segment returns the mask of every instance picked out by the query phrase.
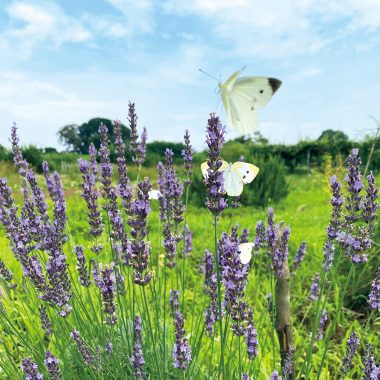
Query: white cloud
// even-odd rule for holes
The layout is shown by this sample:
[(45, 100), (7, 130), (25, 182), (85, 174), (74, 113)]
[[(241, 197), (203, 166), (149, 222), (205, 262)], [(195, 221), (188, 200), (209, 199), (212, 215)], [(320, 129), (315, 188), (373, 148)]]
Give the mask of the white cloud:
[(6, 8), (12, 26), (5, 30), (0, 40), (0, 46), (7, 48), (8, 53), (14, 56), (25, 59), (30, 57), (40, 46), (45, 45), (51, 46), (57, 48), (66, 42), (82, 42), (91, 40), (92, 36), (91, 32), (84, 27), (79, 21), (66, 15), (61, 8), (57, 4), (50, 2), (37, 2), (15, 1)]
[(154, 2), (150, 0), (106, 0), (108, 3), (121, 12), (125, 20), (125, 27), (128, 32), (129, 36), (140, 33), (149, 33), (153, 32), (155, 24), (154, 13)]
[[(380, 27), (380, 0), (374, 0), (302, 0), (298, 1), (290, 0), (239, 0), (235, 1), (229, 0), (199, 0), (192, 2), (185, 2), (181, 0), (168, 0), (163, 7), (164, 11), (171, 13), (186, 14), (194, 14), (207, 20), (215, 36), (233, 45), (236, 53), (241, 57), (253, 57), (276, 58), (292, 55), (314, 55), (344, 36), (364, 28), (375, 30)], [(337, 27), (337, 22), (343, 22), (343, 27)], [(328, 32), (331, 27), (335, 30), (332, 34)]]

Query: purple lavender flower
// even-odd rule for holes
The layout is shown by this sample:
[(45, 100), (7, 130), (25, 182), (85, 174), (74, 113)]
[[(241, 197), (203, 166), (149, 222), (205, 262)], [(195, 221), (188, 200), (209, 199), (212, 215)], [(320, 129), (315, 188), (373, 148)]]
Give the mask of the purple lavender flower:
[(17, 128), (16, 123), (14, 123), (11, 129), (11, 137), (10, 141), (12, 144), (12, 150), (13, 158), (15, 166), (19, 169), (19, 173), (24, 177), (29, 167), (29, 165), (23, 156), (19, 146), (19, 139), (17, 133)]
[(254, 241), (254, 251), (256, 255), (260, 249), (264, 247), (266, 240), (266, 232), (265, 228), (264, 223), (263, 221), (258, 221), (256, 225), (256, 235)]
[(45, 358), (44, 363), (48, 371), (51, 380), (60, 380), (62, 377), (59, 365), (59, 361), (48, 349), (45, 354)]
[[(272, 259), (272, 265), (275, 276), (280, 277), (284, 275), (284, 264), (288, 259), (288, 243), (290, 235), (290, 227), (288, 226), (281, 230), (278, 226), (271, 227), (268, 223), (268, 235), (269, 255)], [(269, 230), (275, 234), (272, 241), (269, 241)]]
[(108, 355), (112, 355), (113, 353), (113, 346), (112, 342), (108, 340), (105, 345), (105, 350)]
[(142, 333), (141, 318), (138, 316), (136, 316), (134, 322), (134, 343), (133, 352), (130, 358), (132, 365), (134, 369), (134, 378), (140, 380), (144, 379), (144, 366), (145, 362), (143, 353), (142, 348), (142, 338), (141, 331)]
[(4, 262), (0, 259), (0, 275), (2, 279), (6, 282), (9, 288), (14, 288), (17, 286), (16, 284), (12, 282), (13, 278), (13, 273), (5, 266)]
[(206, 206), (214, 216), (219, 215), (227, 206), (227, 200), (223, 197), (224, 189), (223, 182), (224, 184), (223, 173), (218, 170), (222, 166), (222, 161), (220, 155), (225, 139), (224, 135), (225, 131), (219, 119), (215, 114), (211, 114), (208, 123), (206, 133), (206, 142), (209, 149), (207, 162), (208, 166), (207, 174), (204, 181), (207, 193), (207, 197)]
[(274, 369), (271, 375), (270, 380), (279, 380), (281, 379), (277, 371), (275, 370)]
[(380, 378), (380, 365), (376, 366), (375, 358), (374, 357), (372, 352), (372, 348), (370, 344), (367, 344), (367, 348), (362, 358), (362, 362), (364, 366), (363, 371), (363, 376), (362, 380), (379, 380)]
[(344, 200), (341, 193), (341, 183), (337, 179), (335, 175), (330, 178), (331, 189), (332, 191), (332, 196), (330, 200), (332, 207), (331, 217), (330, 222), (327, 228), (327, 233), (329, 238), (332, 239), (336, 238), (339, 231), (342, 225), (342, 207)]
[(118, 266), (114, 268), (116, 282), (117, 288), (117, 290), (120, 295), (124, 295), (126, 294), (124, 277), (123, 276)]
[[(95, 174), (92, 165), (87, 161), (81, 159), (77, 162), (79, 162), (80, 171), (82, 172), (83, 183), (82, 186), (83, 190), (82, 195), (86, 203), (88, 211), (88, 219), (90, 226), (90, 232), (92, 236), (96, 239), (101, 235), (104, 229), (104, 226), (102, 222), (101, 213), (99, 209), (98, 203), (99, 193), (96, 189), (95, 184)], [(94, 253), (99, 254), (102, 247), (94, 244), (92, 249)]]
[(83, 252), (83, 246), (81, 245), (79, 246), (75, 246), (73, 250), (76, 254), (78, 263), (77, 268), (78, 269), (80, 282), (82, 286), (89, 287), (91, 283), (89, 276), (85, 258)]
[(78, 350), (80, 353), (86, 365), (90, 365), (94, 363), (94, 357), (89, 347), (85, 341), (81, 338), (79, 331), (75, 330), (74, 331), (70, 333), (71, 338), (76, 342)]
[(192, 181), (191, 176), (192, 178), (192, 147), (190, 144), (190, 138), (189, 131), (186, 129), (184, 137), (184, 148), (182, 151), (182, 156), (184, 160), (185, 175), (186, 177), (185, 184), (190, 185)]
[(245, 337), (247, 348), (247, 354), (249, 359), (251, 360), (255, 358), (257, 356), (258, 352), (258, 347), (257, 332), (254, 324), (253, 317), (253, 311), (249, 309), (248, 316), (248, 322), (249, 320), (245, 333)]
[(130, 183), (130, 180), (127, 174), (127, 169), (125, 155), (125, 145), (123, 141), (122, 134), (122, 130), (120, 122), (116, 121), (114, 124), (115, 146), (115, 150), (117, 155), (118, 173), (118, 191), (122, 200), (125, 212), (128, 216), (130, 213), (130, 206), (132, 201), (133, 195), (133, 187)]
[(306, 252), (307, 245), (306, 242), (303, 241), (298, 249), (298, 250), (295, 256), (294, 261), (293, 268), (294, 270), (298, 269), (300, 265), (304, 259)]
[(51, 322), (47, 313), (47, 311), (44, 305), (40, 305), (39, 309), (39, 313), (41, 324), (41, 326), (46, 336), (50, 336), (52, 333), (53, 332), (52, 327), (53, 327)]
[(184, 319), (182, 314), (179, 310), (179, 305), (178, 300), (179, 292), (171, 290), (170, 295), (170, 302), (172, 310), (172, 314), (173, 322), (175, 330), (175, 335), (176, 339), (173, 348), (173, 363), (174, 367), (179, 369), (186, 370), (188, 367), (192, 359), (191, 356), (191, 348), (185, 336), (186, 334), (184, 327)]
[(247, 243), (249, 239), (250, 230), (246, 228), (243, 228), (241, 232), (240, 239), (240, 243)]
[(345, 178), (348, 186), (348, 191), (350, 195), (347, 199), (346, 209), (348, 210), (348, 214), (345, 218), (346, 226), (358, 220), (359, 218), (358, 212), (360, 209), (361, 198), (360, 193), (364, 186), (360, 172), (360, 167), (361, 161), (358, 154), (359, 150), (354, 148), (348, 158), (348, 172)]
[(371, 287), (371, 291), (369, 295), (369, 300), (370, 308), (374, 310), (380, 310), (380, 266), (377, 271), (376, 276), (372, 283)]
[(42, 374), (38, 372), (38, 367), (36, 363), (30, 358), (29, 358), (22, 359), (21, 370), (25, 373), (26, 379), (27, 380), (40, 380), (44, 379)]
[(147, 133), (144, 127), (140, 142), (138, 140), (139, 138), (137, 130), (137, 116), (135, 112), (135, 104), (130, 102), (129, 103), (128, 119), (131, 132), (129, 144), (130, 144), (130, 150), (132, 157), (132, 161), (138, 165), (142, 165), (145, 161), (146, 147)]
[(242, 380), (251, 380), (251, 379), (247, 373), (243, 373), (241, 379)]
[(373, 228), (374, 222), (376, 215), (377, 210), (379, 207), (376, 200), (378, 199), (379, 189), (375, 185), (375, 179), (372, 172), (367, 176), (368, 186), (365, 193), (367, 193), (360, 207), (362, 211), (362, 216), (364, 221), (370, 226), (370, 230), (374, 229)]
[(110, 159), (110, 156), (108, 140), (108, 129), (104, 124), (100, 124), (99, 131), (101, 139), (101, 143), (99, 151), (101, 166), (102, 197), (107, 201), (104, 207), (108, 213), (112, 227), (111, 236), (115, 241), (122, 241), (124, 238), (124, 225), (117, 203), (117, 193), (115, 188), (112, 184), (112, 177), (113, 171)]
[(91, 170), (94, 174), (96, 176), (98, 172), (97, 153), (97, 151), (94, 144), (91, 142), (89, 146), (89, 155), (91, 166)]
[(318, 273), (314, 276), (313, 281), (310, 290), (310, 294), (309, 299), (313, 301), (315, 301), (318, 299), (320, 292), (319, 281), (320, 283), (320, 274)]
[(324, 333), (325, 332), (327, 327), (328, 319), (327, 311), (324, 309), (322, 312), (319, 324), (319, 328), (317, 334), (317, 339), (322, 341)]
[(293, 360), (293, 355), (294, 355), (292, 351), (289, 351), (286, 355), (282, 363), (282, 374), (285, 379), (295, 378), (292, 376), (294, 371), (293, 368), (294, 367)]
[(188, 226), (187, 224), (186, 226), (185, 224), (183, 233), (184, 237), (184, 256), (189, 256), (192, 251), (193, 247), (192, 246), (192, 232)]
[(214, 261), (213, 256), (211, 252), (205, 249), (204, 260), (203, 258), (204, 266), (204, 273), (205, 277), (204, 282), (204, 293), (210, 296), (210, 305), (206, 308), (204, 318), (206, 326), (206, 330), (209, 335), (213, 335), (213, 327), (216, 321), (219, 320), (218, 314), (217, 297), (217, 282), (216, 275), (214, 272)]
[(104, 267), (104, 269), (100, 268), (101, 277), (99, 286), (102, 296), (104, 311), (106, 315), (106, 323), (113, 326), (117, 321), (116, 309), (115, 298), (116, 284), (116, 280), (113, 268), (115, 263), (111, 263), (111, 264)]
[(132, 202), (131, 207), (131, 214), (128, 220), (128, 224), (131, 228), (131, 234), (132, 238), (128, 241), (128, 249), (126, 254), (123, 258), (123, 262), (128, 265), (132, 265), (134, 269), (133, 274), (133, 281), (137, 284), (143, 286), (149, 283), (154, 273), (148, 269), (150, 250), (150, 243), (144, 240), (147, 234), (147, 218), (150, 211), (149, 190), (152, 188), (148, 178), (143, 179), (145, 180), (138, 183), (137, 192), (137, 199)]
[(355, 331), (353, 331), (350, 335), (347, 341), (346, 351), (346, 355), (345, 356), (342, 360), (342, 365), (340, 369), (340, 370), (343, 374), (347, 374), (349, 370), (353, 367), (353, 363), (352, 362), (356, 352), (358, 345), (359, 347), (360, 341), (359, 336), (357, 335)]
[(323, 270), (329, 273), (331, 269), (333, 264), (335, 251), (335, 246), (332, 240), (331, 239), (327, 239), (324, 245), (323, 249), (324, 257), (323, 266)]
[(165, 154), (165, 167), (160, 162), (158, 165), (159, 179), (158, 183), (160, 191), (162, 195), (160, 198), (160, 217), (164, 226), (163, 233), (164, 237), (163, 241), (166, 257), (166, 266), (171, 269), (175, 267), (177, 263), (175, 259), (177, 254), (177, 243), (181, 240), (182, 236), (178, 233), (179, 225), (183, 220), (184, 205), (182, 201), (183, 190), (183, 186), (176, 173), (173, 163), (173, 153), (171, 149), (166, 149)]
[(99, 289), (101, 285), (100, 269), (100, 266), (96, 260), (95, 259), (91, 259), (90, 261), (92, 266), (92, 270), (91, 271), (93, 278), (95, 286), (97, 286)]
[(244, 335), (245, 331), (244, 323), (247, 321), (248, 313), (247, 305), (244, 297), (245, 295), (245, 289), (247, 282), (249, 264), (242, 264), (238, 252), (239, 241), (237, 231), (238, 226), (236, 226), (231, 229), (231, 234), (228, 236), (225, 232), (222, 236), (218, 243), (219, 261), (219, 266), (221, 270), (222, 277), (222, 281), (225, 287), (224, 306), (226, 311), (231, 317), (233, 321), (232, 331), (238, 336)]

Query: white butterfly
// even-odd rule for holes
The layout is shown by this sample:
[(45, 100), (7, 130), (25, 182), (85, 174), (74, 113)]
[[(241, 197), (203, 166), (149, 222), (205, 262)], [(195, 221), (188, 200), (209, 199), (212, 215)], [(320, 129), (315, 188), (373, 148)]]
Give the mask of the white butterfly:
[(238, 250), (239, 257), (242, 264), (248, 264), (250, 261), (252, 257), (252, 249), (254, 245), (254, 243), (243, 243), (239, 245)]
[(148, 191), (149, 200), (150, 199), (156, 200), (162, 197), (162, 195), (160, 191), (155, 189)]
[[(230, 196), (238, 196), (242, 193), (244, 184), (252, 182), (259, 172), (259, 168), (251, 164), (244, 162), (239, 161), (232, 164), (222, 160), (222, 166), (217, 170), (223, 173), (224, 185), (225, 192)], [(206, 177), (209, 169), (207, 162), (201, 163), (201, 168), (203, 176)]]
[(253, 132), (256, 128), (258, 123), (257, 110), (265, 106), (281, 85), (281, 81), (274, 78), (246, 76), (248, 77), (239, 77), (244, 67), (231, 75), (224, 83), (219, 82), (220, 93), (227, 116), (227, 120), (228, 126), (241, 134), (248, 134)]

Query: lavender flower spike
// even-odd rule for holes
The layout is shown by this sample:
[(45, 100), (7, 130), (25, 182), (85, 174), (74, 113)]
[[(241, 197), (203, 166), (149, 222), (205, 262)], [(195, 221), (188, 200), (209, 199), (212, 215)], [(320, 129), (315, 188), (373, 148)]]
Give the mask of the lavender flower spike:
[(343, 374), (347, 374), (349, 370), (353, 367), (353, 363), (352, 362), (360, 342), (359, 336), (357, 335), (355, 331), (353, 331), (347, 341), (346, 351), (346, 355), (345, 356), (342, 360), (342, 365), (340, 369), (340, 370)]
[(274, 370), (271, 375), (270, 380), (279, 380), (281, 379), (277, 371), (275, 370)]
[(222, 172), (218, 170), (222, 164), (222, 160), (220, 155), (225, 139), (224, 135), (225, 131), (219, 119), (215, 114), (211, 114), (208, 123), (206, 133), (206, 142), (209, 148), (207, 165), (208, 163), (208, 168), (206, 177), (204, 181), (206, 186), (207, 196), (206, 206), (214, 216), (219, 215), (227, 206), (227, 200), (223, 197), (224, 189), (224, 181)]
[(380, 266), (377, 271), (376, 276), (372, 283), (371, 287), (371, 291), (369, 295), (369, 300), (370, 308), (374, 310), (380, 310)]
[(132, 157), (132, 161), (138, 165), (142, 165), (145, 161), (146, 147), (147, 133), (144, 127), (140, 142), (138, 141), (139, 139), (137, 128), (137, 116), (135, 112), (135, 104), (130, 102), (129, 103), (128, 119), (131, 132), (130, 137), (130, 150)]
[(141, 318), (137, 315), (134, 320), (134, 343), (133, 352), (130, 359), (134, 370), (134, 377), (136, 380), (140, 380), (144, 379), (144, 366), (145, 362), (142, 349), (142, 338), (141, 331), (142, 333)]
[(100, 270), (101, 276), (100, 286), (99, 287), (101, 291), (104, 309), (104, 313), (106, 314), (106, 323), (111, 326), (117, 322), (116, 309), (115, 299), (116, 285), (116, 280), (113, 267), (114, 267), (114, 263), (110, 263), (112, 264), (106, 266)]
[(211, 252), (205, 249), (204, 260), (203, 258), (204, 266), (204, 293), (210, 296), (210, 305), (206, 308), (204, 318), (207, 332), (210, 336), (213, 335), (213, 327), (216, 321), (220, 319), (218, 318), (217, 295), (217, 282), (216, 275), (214, 272), (214, 261), (213, 256)]
[(11, 138), (10, 140), (12, 144), (12, 150), (13, 158), (15, 166), (19, 169), (19, 173), (23, 176), (25, 176), (26, 172), (28, 171), (29, 165), (25, 159), (24, 158), (19, 146), (19, 139), (17, 133), (17, 127), (15, 123), (14, 123), (11, 129)]
[(62, 377), (60, 370), (59, 363), (59, 361), (48, 349), (45, 354), (45, 358), (44, 363), (48, 371), (51, 380), (60, 380)]
[(184, 148), (182, 151), (182, 156), (184, 160), (185, 176), (186, 176), (185, 183), (185, 184), (189, 185), (192, 181), (191, 176), (192, 178), (192, 148), (190, 144), (190, 138), (189, 131), (186, 129), (184, 137)]
[(367, 176), (368, 186), (365, 193), (367, 193), (362, 204), (361, 203), (362, 214), (364, 221), (369, 225), (369, 229), (372, 230), (374, 226), (374, 222), (376, 215), (377, 210), (379, 207), (377, 201), (379, 194), (379, 189), (375, 185), (375, 179), (372, 172)]
[(363, 376), (362, 380), (379, 380), (380, 378), (380, 365), (376, 366), (375, 358), (374, 357), (372, 352), (372, 348), (370, 344), (367, 344), (367, 348), (362, 358), (362, 362), (364, 366), (363, 371)]
[(52, 328), (52, 324), (47, 313), (46, 309), (44, 305), (40, 305), (39, 310), (40, 322), (41, 320), (41, 326), (46, 336), (50, 336), (51, 335), (53, 331)]
[(83, 252), (83, 246), (75, 246), (73, 250), (76, 253), (78, 264), (77, 268), (79, 273), (79, 277), (81, 285), (85, 287), (90, 287), (91, 283), (89, 276), (85, 258)]
[(22, 360), (21, 368), (25, 374), (26, 378), (26, 380), (42, 380), (43, 378), (42, 374), (38, 372), (38, 367), (36, 363), (30, 358), (26, 358)]
[(186, 334), (184, 327), (184, 319), (182, 314), (179, 310), (179, 306), (178, 300), (179, 292), (171, 290), (170, 295), (170, 300), (172, 311), (173, 322), (175, 329), (175, 334), (176, 340), (173, 349), (173, 363), (174, 367), (179, 369), (186, 370), (188, 367), (192, 359), (191, 356), (191, 348), (185, 336)]
[(300, 246), (298, 250), (294, 259), (293, 269), (295, 270), (298, 269), (304, 258), (306, 253), (307, 244), (303, 241)]
[(77, 347), (86, 365), (90, 365), (94, 363), (94, 358), (89, 347), (86, 343), (81, 337), (79, 331), (75, 330), (70, 334), (70, 335), (77, 345)]
[(317, 334), (317, 339), (322, 341), (324, 332), (326, 331), (328, 319), (327, 312), (325, 309), (322, 312), (319, 324), (319, 328)]
[(310, 294), (309, 299), (313, 301), (315, 301), (318, 299), (320, 291), (319, 285), (320, 277), (319, 273), (318, 273), (314, 276), (313, 281), (310, 290)]
[(335, 239), (339, 232), (342, 225), (342, 206), (344, 201), (341, 192), (341, 183), (337, 179), (335, 175), (330, 178), (330, 182), (332, 194), (330, 201), (332, 208), (330, 222), (327, 228), (327, 234), (330, 239)]

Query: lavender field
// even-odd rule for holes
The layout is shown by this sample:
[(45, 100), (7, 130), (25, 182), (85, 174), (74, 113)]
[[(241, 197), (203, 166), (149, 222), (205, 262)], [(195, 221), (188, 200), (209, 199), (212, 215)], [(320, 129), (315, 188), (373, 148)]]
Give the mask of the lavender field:
[[(330, 173), (312, 172), (288, 175), (289, 193), (283, 200), (266, 208), (239, 205), (239, 199), (225, 196), (220, 168), (226, 132), (215, 113), (210, 115), (205, 133), (208, 150), (208, 169), (204, 181), (206, 195), (204, 208), (188, 204), (193, 177), (201, 168), (192, 164), (191, 136), (186, 133), (182, 152), (183, 166), (173, 165), (173, 153), (169, 148), (156, 167), (145, 167), (145, 131), (139, 136), (132, 111), (130, 115), (131, 137), (128, 144), (122, 139), (120, 124), (114, 123), (115, 141), (110, 142), (107, 127), (100, 125), (101, 144), (98, 152), (92, 145), (88, 154), (66, 173), (50, 172), (48, 162), (43, 162), (43, 174), (37, 174), (22, 155), (16, 127), (12, 127), (11, 138), (14, 166), (2, 165), (0, 169), (1, 326), (0, 355), (1, 378), (8, 379), (365, 379), (380, 379), (380, 294), (379, 227), (377, 223), (378, 193), (375, 176), (371, 171), (364, 175), (359, 151), (354, 148), (342, 167), (329, 167)], [(110, 163), (110, 152), (117, 155), (117, 166)], [(131, 150), (132, 161), (125, 161), (125, 149)]]

